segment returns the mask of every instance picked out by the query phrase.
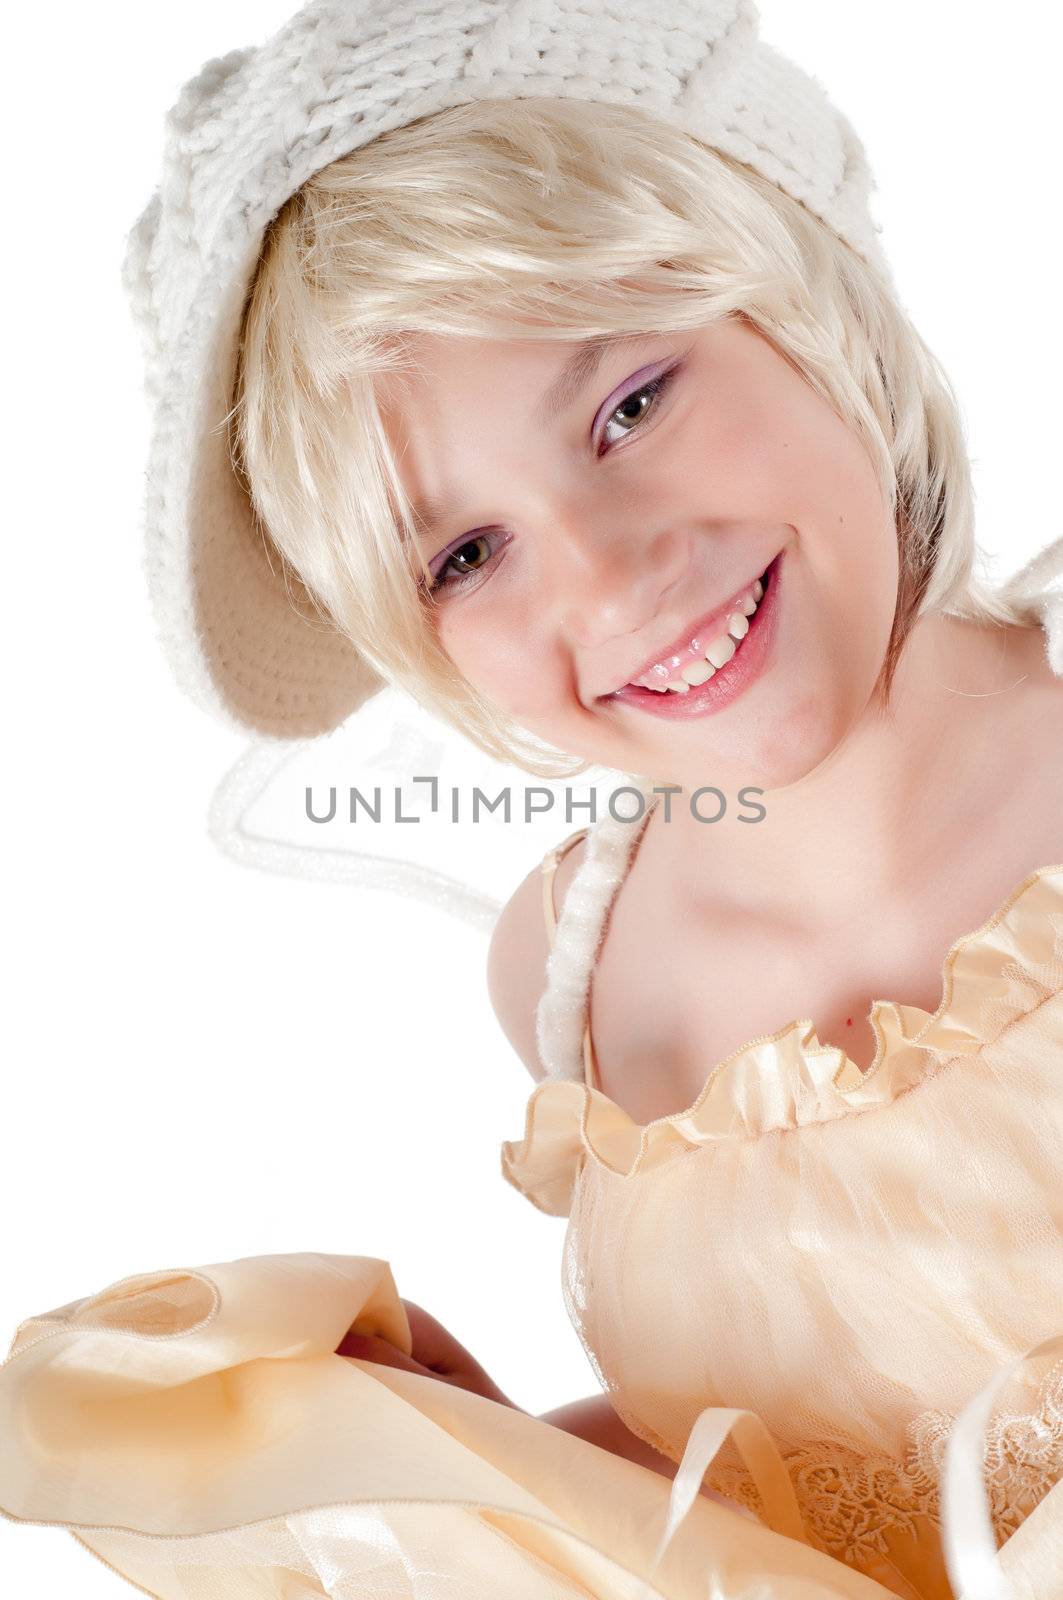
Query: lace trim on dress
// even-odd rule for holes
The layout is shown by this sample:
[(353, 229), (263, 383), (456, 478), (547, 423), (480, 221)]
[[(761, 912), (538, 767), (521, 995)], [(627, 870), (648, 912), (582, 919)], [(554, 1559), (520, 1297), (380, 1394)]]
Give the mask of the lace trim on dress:
[[(901, 1528), (918, 1538), (920, 1522), (941, 1530), (940, 1484), (945, 1448), (955, 1417), (946, 1411), (928, 1410), (908, 1423), (904, 1459), (853, 1447), (841, 1441), (820, 1441), (782, 1453), (811, 1542), (827, 1553), (855, 1565), (867, 1564), (875, 1556), (889, 1557), (891, 1532)], [(1003, 1411), (987, 1429), (985, 1459), (986, 1482), (994, 1530), (1001, 1545), (1009, 1538), (1063, 1476), (1063, 1360), (1046, 1374), (1028, 1411)], [(750, 1474), (739, 1464), (714, 1462), (705, 1477), (710, 1488), (761, 1515), (760, 1499)]]

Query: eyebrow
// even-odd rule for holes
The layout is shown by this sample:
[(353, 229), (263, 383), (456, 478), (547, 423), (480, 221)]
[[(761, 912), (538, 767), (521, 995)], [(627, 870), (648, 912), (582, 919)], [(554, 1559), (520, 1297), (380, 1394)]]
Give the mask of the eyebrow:
[[(613, 333), (590, 336), (577, 342), (558, 373), (536, 405), (533, 415), (538, 424), (544, 427), (555, 413), (568, 407), (579, 395), (595, 374), (611, 348), (645, 340), (649, 336), (643, 332), (617, 336)], [(444, 494), (436, 497), (426, 497), (416, 502), (412, 508), (415, 520), (429, 533), (461, 505), (459, 497), (453, 494)]]
[(564, 409), (577, 397), (596, 372), (609, 348), (619, 342), (615, 334), (592, 336), (577, 343), (556, 377), (540, 399), (534, 413), (537, 422), (545, 426), (555, 411)]

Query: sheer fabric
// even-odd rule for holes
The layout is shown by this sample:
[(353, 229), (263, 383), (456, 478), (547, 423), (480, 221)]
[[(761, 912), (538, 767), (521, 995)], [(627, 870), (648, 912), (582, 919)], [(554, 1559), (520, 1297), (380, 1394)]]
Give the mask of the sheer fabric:
[[(907, 1596), (950, 1595), (941, 1553), (939, 1484), (945, 1442), (954, 1416), (1002, 1362), (1063, 1328), (1063, 864), (1030, 876), (988, 925), (950, 951), (939, 1014), (879, 1001), (873, 1012), (881, 1060), (865, 1075), (834, 1048), (821, 1048), (808, 1018), (744, 1048), (719, 1066), (690, 1110), (640, 1128), (599, 1090), (571, 1081), (543, 1081), (531, 1095), (525, 1140), (504, 1146), (504, 1172), (538, 1207), (568, 1217), (563, 1277), (567, 1309), (618, 1413), (631, 1429), (678, 1462), (698, 1413), (707, 1405), (748, 1408), (764, 1420), (786, 1463), (809, 1535), (817, 1546)], [(1063, 1352), (1029, 1365), (1010, 1388), (990, 1426), (987, 1459), (993, 1522), (1001, 1540), (1014, 1531), (1063, 1474)], [(710, 1486), (757, 1509), (757, 1492), (728, 1442), (708, 1470)]]
[[(1063, 1330), (1063, 862), (1032, 873), (982, 927), (954, 945), (944, 960), (938, 1012), (877, 1000), (870, 1014), (879, 1049), (866, 1074), (836, 1048), (821, 1046), (809, 1017), (750, 1043), (714, 1068), (694, 1105), (641, 1127), (600, 1090), (586, 1016), (589, 977), (607, 911), (630, 864), (641, 827), (610, 817), (569, 837), (544, 862), (544, 884), (567, 849), (588, 832), (588, 849), (567, 893), (538, 1018), (540, 1046), (551, 1073), (530, 1095), (524, 1139), (502, 1145), (503, 1175), (545, 1213), (568, 1216), (562, 1269), (566, 1307), (615, 1410), (632, 1430), (678, 1463), (705, 1409), (744, 1407), (764, 1421), (785, 1463), (811, 1543), (910, 1600), (950, 1600), (940, 1504), (945, 1454), (955, 1418), (998, 1369)], [(993, 1543), (1008, 1541), (1059, 1484), (1053, 1505), (1023, 1540), (1049, 1593), (1063, 1593), (1063, 1543), (1051, 1527), (1063, 1514), (1063, 1338), (1023, 1365), (997, 1399), (980, 1447)], [(758, 1492), (729, 1439), (707, 1467), (709, 1486), (757, 1511)], [(978, 1524), (979, 1507), (961, 1508), (963, 1526)]]
[[(335, 1354), (348, 1329), (381, 1335), (409, 1354), (411, 1334), (388, 1262), (364, 1256), (276, 1255), (137, 1275), (20, 1324), (0, 1373), (0, 1511), (11, 1519), (65, 1526), (121, 1577), (160, 1600), (480, 1600), (488, 1593), (529, 1600), (952, 1600), (945, 1560), (965, 1600), (1058, 1600), (1063, 1591), (1061, 1447), (1063, 1332), (1063, 864), (1030, 876), (987, 925), (949, 952), (939, 1013), (879, 1001), (880, 1058), (869, 1074), (818, 1042), (809, 1018), (748, 1045), (715, 1069), (690, 1110), (640, 1129), (584, 1075), (583, 1010), (602, 916), (623, 875), (634, 831), (599, 824), (566, 900), (538, 1021), (546, 1079), (530, 1096), (524, 1138), (503, 1146), (503, 1174), (545, 1212), (567, 1216), (563, 1284), (568, 1310), (621, 1417), (679, 1464), (674, 1483), (530, 1416), (419, 1374)], [(1063, 593), (1044, 587), (1063, 573), (1060, 539), (1005, 586), (1014, 596), (1039, 594), (1049, 664), (1063, 676)], [(756, 1521), (696, 1493), (705, 1466), (711, 1486), (753, 1508)]]
[(334, 1354), (347, 1329), (380, 1335), (410, 1353), (409, 1325), (387, 1261), (306, 1253), (251, 1258), (195, 1269), (143, 1274), (21, 1324), (0, 1375), (0, 1507), (9, 1518), (64, 1525), (118, 1575), (162, 1600), (478, 1600), (491, 1594), (529, 1600), (701, 1600), (708, 1594), (741, 1600), (889, 1600), (884, 1591), (798, 1540), (700, 1496), (659, 1562), (654, 1562), (669, 1497), (668, 1479), (511, 1408), (417, 1373)]

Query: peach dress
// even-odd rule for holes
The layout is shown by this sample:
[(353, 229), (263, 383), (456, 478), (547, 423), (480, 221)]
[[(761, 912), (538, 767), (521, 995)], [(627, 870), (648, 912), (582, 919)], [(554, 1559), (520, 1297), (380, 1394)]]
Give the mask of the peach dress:
[[(565, 899), (537, 1024), (546, 1077), (530, 1095), (523, 1139), (503, 1145), (503, 1174), (544, 1213), (567, 1216), (562, 1274), (566, 1307), (614, 1408), (631, 1430), (676, 1462), (709, 1460), (693, 1434), (700, 1414), (733, 1407), (757, 1415), (779, 1450), (809, 1542), (906, 1600), (952, 1600), (941, 1532), (943, 1455), (954, 1417), (1009, 1365), (1035, 1351), (996, 1393), (984, 1440), (986, 1497), (967, 1454), (954, 1469), (956, 1539), (982, 1593), (1063, 1595), (1063, 914), (1063, 861), (1024, 878), (980, 928), (955, 943), (944, 957), (941, 1004), (935, 1013), (879, 999), (869, 1014), (879, 1048), (865, 1073), (838, 1048), (821, 1046), (809, 1017), (749, 1042), (714, 1067), (691, 1107), (641, 1127), (600, 1089), (586, 1015), (589, 978), (607, 914), (642, 828), (607, 816), (595, 826)], [(759, 1513), (763, 1508), (754, 1478), (730, 1437), (710, 1461), (707, 1484)], [(543, 861), (548, 925), (554, 920), (550, 884), (557, 859), (589, 830), (578, 830)], [(1019, 1573), (1027, 1587), (1003, 1587), (1003, 1572)], [(1007, 1564), (998, 1563), (992, 1546), (1006, 1539)]]
[[(597, 1087), (586, 1021), (587, 987), (605, 914), (629, 861), (636, 830), (609, 818), (595, 827), (561, 913), (538, 1021), (546, 1078), (530, 1093), (523, 1139), (502, 1145), (503, 1175), (545, 1213), (568, 1216), (563, 1255), (565, 1304), (620, 1416), (679, 1465), (674, 1482), (526, 1414), (429, 1377), (335, 1353), (348, 1329), (381, 1335), (409, 1354), (411, 1333), (388, 1261), (300, 1252), (138, 1274), (20, 1323), (0, 1371), (0, 1512), (12, 1520), (62, 1526), (141, 1593), (173, 1600), (737, 1600), (1061, 1600), (1063, 1564), (1063, 863), (1030, 874), (982, 926), (948, 951), (938, 1012), (876, 1001), (877, 1061), (865, 1075), (802, 1018), (714, 1065), (694, 1106), (640, 1128)], [(1063, 604), (1054, 604), (1049, 659), (1063, 674)], [(708, 1484), (751, 1509), (756, 1519), (696, 1493), (706, 1467)]]

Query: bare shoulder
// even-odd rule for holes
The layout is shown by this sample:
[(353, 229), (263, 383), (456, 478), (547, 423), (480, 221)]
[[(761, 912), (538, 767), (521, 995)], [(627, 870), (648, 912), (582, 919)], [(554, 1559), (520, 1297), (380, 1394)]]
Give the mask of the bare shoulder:
[[(542, 866), (539, 862), (520, 883), (499, 914), (491, 936), (487, 960), (488, 995), (502, 1030), (533, 1078), (540, 1080), (545, 1076), (536, 1041), (536, 1009), (544, 988), (550, 944), (544, 911)], [(580, 840), (567, 851), (557, 867), (553, 879), (553, 897), (557, 916), (561, 913), (567, 889), (583, 857), (585, 840)]]

